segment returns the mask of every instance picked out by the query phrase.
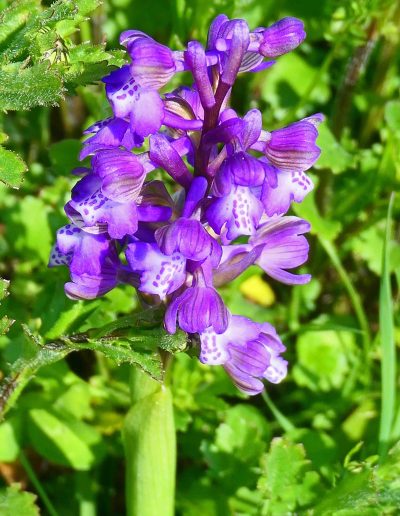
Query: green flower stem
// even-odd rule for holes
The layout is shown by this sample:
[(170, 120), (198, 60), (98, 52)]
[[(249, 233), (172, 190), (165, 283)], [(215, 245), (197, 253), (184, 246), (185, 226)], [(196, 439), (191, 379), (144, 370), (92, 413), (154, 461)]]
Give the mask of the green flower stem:
[(20, 450), (19, 458), (20, 462), (28, 476), (29, 479), (36, 491), (48, 513), (51, 516), (58, 516), (58, 513), (51, 502), (48, 496), (30, 463), (30, 462), (24, 452)]
[(276, 420), (281, 427), (285, 432), (289, 432), (295, 430), (295, 427), (289, 419), (280, 412), (267, 393), (267, 392), (263, 391), (262, 396), (266, 404), (274, 416)]
[(130, 383), (132, 404), (124, 423), (123, 433), (126, 461), (126, 499), (128, 516), (173, 516), (174, 512), (175, 478), (176, 462), (176, 439), (173, 414), (172, 395), (169, 387), (156, 381), (137, 367), (132, 365)]

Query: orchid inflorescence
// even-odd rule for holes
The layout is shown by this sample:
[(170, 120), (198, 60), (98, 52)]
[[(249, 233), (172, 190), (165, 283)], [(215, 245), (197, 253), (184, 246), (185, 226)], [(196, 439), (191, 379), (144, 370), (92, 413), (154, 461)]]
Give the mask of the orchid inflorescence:
[[(121, 283), (133, 284), (147, 304), (165, 306), (165, 330), (172, 334), (177, 326), (200, 341), (200, 360), (205, 364), (223, 366), (239, 389), (248, 394), (257, 394), (263, 390), (262, 378), (278, 384), (286, 375), (287, 363), (280, 355), (285, 349), (273, 326), (230, 313), (217, 290), (255, 263), (274, 279), (287, 284), (302, 284), (311, 280), (308, 274), (296, 275), (287, 271), (304, 263), (308, 255), (308, 243), (303, 235), (310, 227), (307, 221), (286, 214), (292, 201), (301, 202), (314, 185), (304, 172), (314, 164), (321, 152), (316, 144), (317, 128), (323, 115), (317, 114), (271, 132), (262, 129), (261, 111), (252, 108), (241, 118), (229, 105), (230, 90), (240, 73), (261, 71), (276, 63), (271, 60), (296, 48), (305, 38), (303, 23), (296, 18), (285, 18), (267, 28), (261, 27), (251, 32), (243, 19), (231, 19), (219, 14), (210, 25), (206, 49), (197, 41), (190, 41), (184, 51), (173, 51), (140, 31), (130, 30), (120, 35), (131, 61), (102, 79), (114, 115), (93, 125), (84, 132), (91, 135), (83, 144), (81, 159), (91, 155), (91, 168), (80, 167), (73, 172), (83, 176), (72, 189), (71, 199), (64, 208), (71, 222), (59, 230), (49, 265), (69, 265), (71, 281), (65, 285), (66, 294), (72, 299), (91, 299), (101, 296)], [(190, 72), (194, 82), (192, 87), (181, 86), (168, 94), (159, 91), (179, 72)], [(151, 172), (158, 169), (165, 171), (177, 185), (151, 178)]]

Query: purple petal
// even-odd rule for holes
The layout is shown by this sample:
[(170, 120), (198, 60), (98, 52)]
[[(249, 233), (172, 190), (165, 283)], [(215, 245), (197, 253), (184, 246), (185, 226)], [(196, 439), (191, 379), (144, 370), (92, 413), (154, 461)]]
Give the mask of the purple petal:
[(167, 47), (156, 42), (150, 38), (139, 37), (127, 43), (127, 49), (132, 59), (130, 67), (131, 74), (142, 87), (158, 90), (168, 83), (175, 73), (176, 69), (172, 51)]
[(140, 273), (140, 283), (139, 290), (151, 294), (158, 295), (162, 300), (169, 294), (177, 290), (184, 282), (186, 278), (186, 272), (185, 268), (186, 262), (185, 258), (179, 253), (175, 253), (171, 256), (167, 256), (161, 252), (156, 244), (152, 244), (141, 242), (130, 243), (125, 251), (127, 259), (132, 271)]
[(260, 53), (264, 56), (271, 57), (277, 57), (291, 51), (301, 44), (306, 36), (304, 29), (304, 23), (298, 19), (290, 17), (287, 17), (280, 20), (263, 31), (262, 36), (263, 38), (259, 48)]

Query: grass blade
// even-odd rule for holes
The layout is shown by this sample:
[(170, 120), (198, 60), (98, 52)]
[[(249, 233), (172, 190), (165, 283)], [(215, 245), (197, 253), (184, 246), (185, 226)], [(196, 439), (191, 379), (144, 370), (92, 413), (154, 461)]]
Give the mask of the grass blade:
[(392, 211), (394, 199), (394, 194), (392, 193), (389, 204), (386, 225), (385, 237), (382, 256), (382, 269), (379, 302), (379, 317), (382, 359), (381, 362), (381, 409), (379, 435), (379, 453), (381, 460), (385, 457), (388, 450), (392, 427), (393, 423), (396, 400), (396, 352), (394, 338), (393, 306), (390, 279), (389, 247), (391, 231), (391, 227)]

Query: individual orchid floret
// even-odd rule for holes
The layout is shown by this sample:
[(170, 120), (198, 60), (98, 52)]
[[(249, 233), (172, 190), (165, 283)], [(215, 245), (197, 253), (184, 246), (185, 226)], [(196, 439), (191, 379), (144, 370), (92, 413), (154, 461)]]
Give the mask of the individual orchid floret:
[(72, 282), (66, 284), (65, 289), (67, 296), (76, 299), (92, 299), (103, 295), (114, 288), (119, 283), (119, 275), (122, 269), (114, 243), (105, 234), (90, 234), (71, 224), (69, 224), (57, 231), (57, 241), (50, 254), (49, 267), (67, 265), (70, 270)]
[(166, 330), (170, 333), (175, 333), (177, 319), (180, 328), (189, 333), (201, 333), (208, 327), (212, 326), (217, 334), (224, 332), (228, 325), (230, 314), (221, 297), (206, 277), (208, 275), (202, 267), (194, 272), (192, 285), (181, 293), (174, 294), (165, 314), (165, 324)]
[(232, 316), (225, 332), (218, 334), (212, 326), (200, 334), (201, 350), (200, 359), (204, 364), (215, 365), (223, 365), (225, 369), (239, 389), (245, 393), (252, 395), (260, 393), (264, 387), (262, 379), (266, 379), (272, 383), (279, 383), (286, 376), (287, 368), (287, 362), (279, 356), (285, 349), (273, 327), (266, 323), (260, 324), (241, 316)]
[[(106, 85), (106, 93), (112, 107), (115, 117), (120, 118), (128, 118), (130, 121), (130, 127), (136, 146), (141, 146), (145, 137), (158, 131), (162, 124), (164, 113), (163, 103), (157, 91), (147, 87), (142, 87), (131, 74), (129, 65), (126, 65), (121, 68), (112, 72), (102, 80)], [(151, 105), (151, 109), (147, 108)]]
[(292, 285), (308, 283), (312, 277), (308, 274), (302, 274), (298, 275), (290, 273), (285, 269), (291, 269), (299, 266), (305, 263), (308, 257), (309, 245), (303, 234), (310, 230), (310, 224), (304, 220), (296, 217), (275, 217), (261, 225), (256, 232), (249, 240), (249, 245), (253, 248), (261, 248), (255, 261), (268, 275), (280, 282)]
[(267, 159), (280, 170), (284, 172), (289, 172), (294, 171), (299, 172), (303, 172), (311, 168), (320, 155), (320, 149), (316, 144), (318, 133), (315, 122), (316, 118), (312, 118), (313, 122), (307, 119), (296, 122), (286, 127), (275, 130), (267, 134), (264, 150)]
[(295, 49), (302, 43), (306, 36), (304, 29), (304, 23), (299, 19), (291, 17), (287, 17), (280, 20), (267, 28), (256, 29), (254, 33), (257, 38), (260, 34), (262, 38), (258, 49), (261, 54), (266, 57), (277, 57), (287, 53)]

